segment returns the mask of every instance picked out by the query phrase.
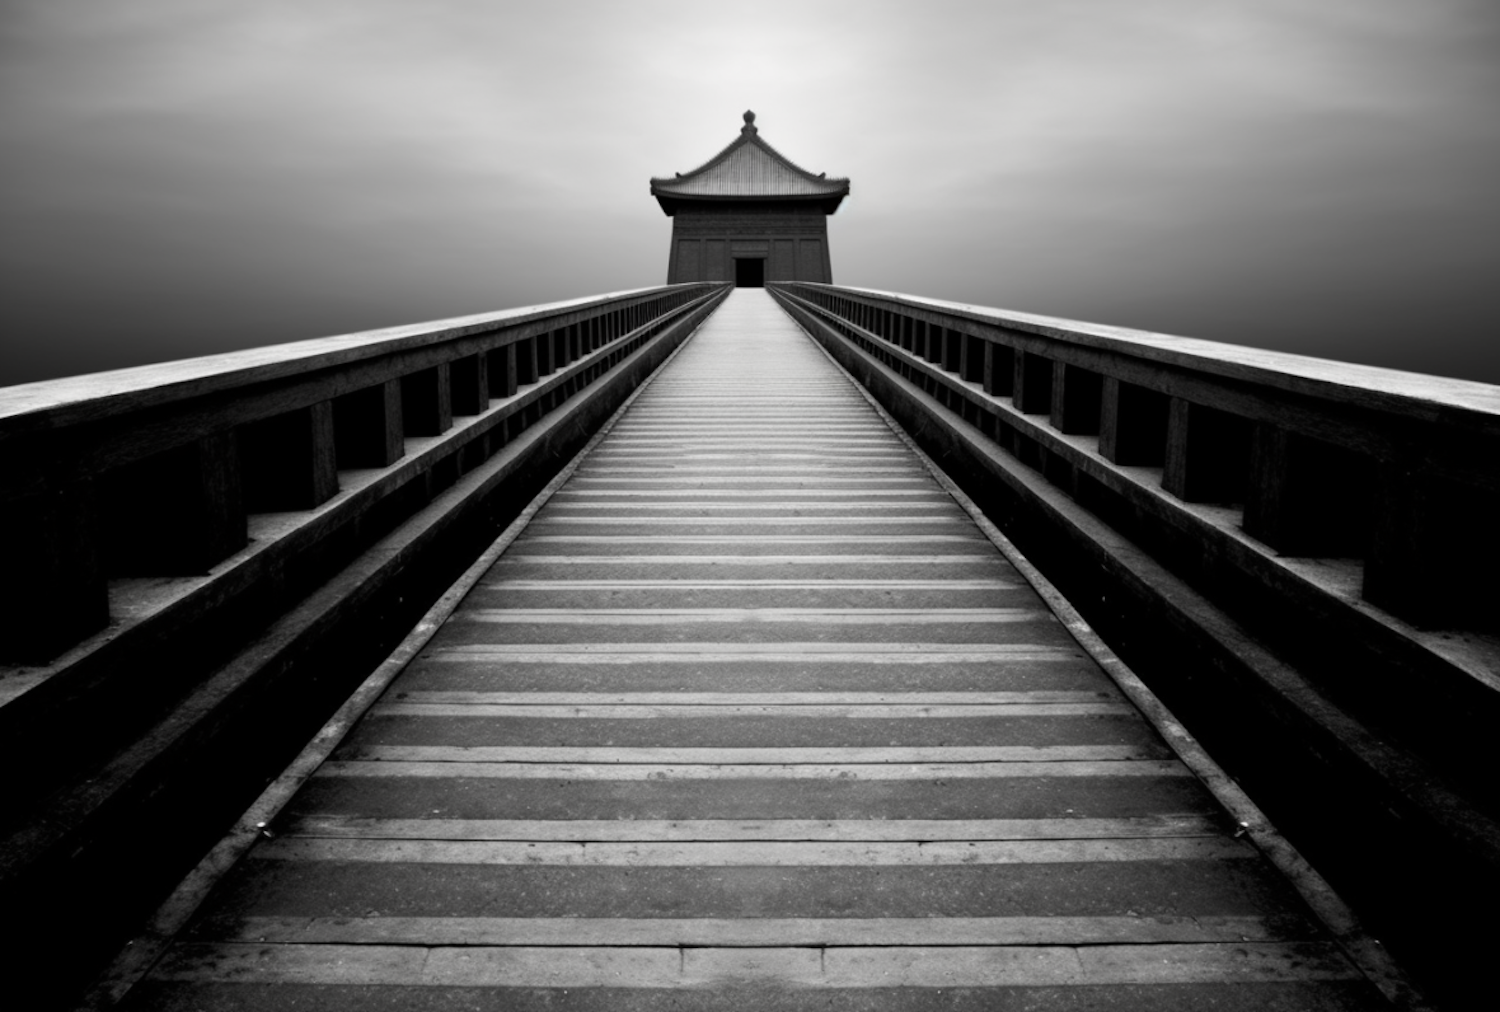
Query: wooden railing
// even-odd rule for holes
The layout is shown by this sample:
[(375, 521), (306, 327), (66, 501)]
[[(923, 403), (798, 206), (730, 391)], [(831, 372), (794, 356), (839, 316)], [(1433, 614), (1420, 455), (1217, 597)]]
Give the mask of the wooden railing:
[(545, 306), (271, 347), (0, 390), (0, 548), (7, 575), (0, 608), (0, 661), (46, 664), (115, 621), (133, 623), (160, 604), (139, 577), (188, 577), (248, 564), (247, 545), (259, 562), (300, 550), (298, 533), (317, 517), (323, 527), (344, 526), (400, 493), (412, 481), (451, 483), (632, 351), (639, 341), (718, 290), (712, 285), (690, 285), (619, 293)]
[[(0, 905), (65, 909), (62, 881), (84, 898), (93, 875), (119, 884), (121, 862), (136, 861), (136, 878), (166, 862), (160, 831), (180, 848), (215, 817), (208, 802), (258, 790), (258, 775), (297, 747), (412, 621), (512, 514), (724, 296), (722, 285), (675, 285), (240, 352), (0, 390), (0, 734), (0, 763), (18, 774), (0, 788)], [(237, 814), (232, 801), (217, 816)]]
[[(1349, 893), (1374, 897), (1393, 923), (1434, 923), (1435, 893), (1500, 898), (1500, 793), (1491, 744), (1500, 716), (1500, 387), (875, 291), (804, 283), (771, 284), (775, 296), (944, 466), (1168, 702), (1283, 828), (1301, 833), (1303, 851), (1345, 869)], [(1392, 868), (1441, 869), (1419, 886), (1392, 882)]]
[(719, 303), (728, 287), (702, 284), (655, 288), (0, 390), (0, 654), (0, 869), (0, 907), (10, 914), (5, 948), (76, 972), (152, 906), (284, 765), (463, 569), (630, 394)]

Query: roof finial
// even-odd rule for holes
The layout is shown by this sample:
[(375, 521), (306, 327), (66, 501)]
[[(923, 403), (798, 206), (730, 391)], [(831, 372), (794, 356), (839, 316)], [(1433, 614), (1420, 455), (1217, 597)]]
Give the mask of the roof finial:
[(758, 129), (754, 126), (755, 116), (755, 112), (747, 110), (743, 115), (745, 125), (742, 129), (742, 134), (749, 134), (753, 135), (758, 133)]

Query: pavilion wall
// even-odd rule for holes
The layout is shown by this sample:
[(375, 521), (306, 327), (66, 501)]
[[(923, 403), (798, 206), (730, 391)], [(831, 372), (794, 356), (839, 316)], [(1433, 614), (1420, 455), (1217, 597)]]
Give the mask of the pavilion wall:
[(667, 283), (734, 281), (736, 258), (765, 258), (765, 281), (798, 281), (832, 283), (827, 231), (827, 216), (820, 206), (788, 203), (725, 203), (706, 203), (689, 208), (680, 207), (675, 213)]

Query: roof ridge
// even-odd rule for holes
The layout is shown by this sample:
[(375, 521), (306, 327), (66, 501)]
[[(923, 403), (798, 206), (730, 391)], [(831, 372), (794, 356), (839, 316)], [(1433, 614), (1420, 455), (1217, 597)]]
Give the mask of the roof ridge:
[(677, 173), (672, 177), (652, 177), (650, 183), (671, 183), (687, 180), (702, 174), (721, 163), (738, 149), (748, 144), (758, 147), (768, 155), (811, 181), (826, 183), (850, 182), (846, 177), (829, 178), (826, 173), (813, 174), (788, 158), (760, 137), (758, 129), (754, 124), (755, 112), (748, 110), (743, 114), (745, 126), (741, 128), (740, 135), (702, 165), (685, 173)]

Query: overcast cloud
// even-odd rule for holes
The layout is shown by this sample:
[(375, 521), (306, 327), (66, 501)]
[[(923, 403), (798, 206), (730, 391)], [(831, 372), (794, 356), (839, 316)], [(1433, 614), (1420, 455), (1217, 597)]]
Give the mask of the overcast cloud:
[(662, 283), (671, 224), (647, 192), (648, 177), (694, 168), (736, 137), (742, 110), (755, 109), (763, 138), (806, 168), (852, 178), (852, 195), (829, 223), (835, 281), (1499, 382), (1500, 356), (1490, 303), (1500, 270), (1500, 6), (1489, 0), (1085, 0), (964, 3), (775, 2), (745, 6), (634, 2), (477, 3), (465, 0), (9, 1), (0, 16), (0, 268), (5, 292), (0, 384)]

